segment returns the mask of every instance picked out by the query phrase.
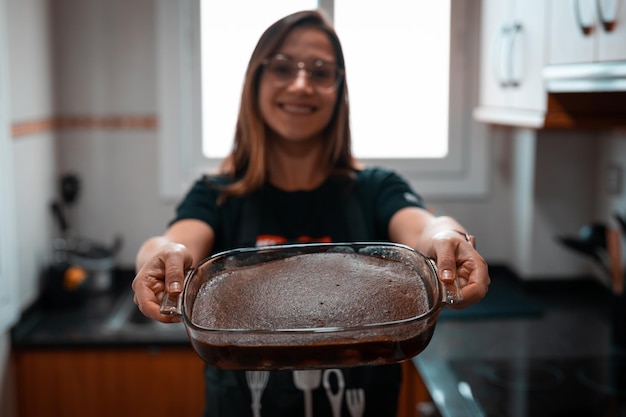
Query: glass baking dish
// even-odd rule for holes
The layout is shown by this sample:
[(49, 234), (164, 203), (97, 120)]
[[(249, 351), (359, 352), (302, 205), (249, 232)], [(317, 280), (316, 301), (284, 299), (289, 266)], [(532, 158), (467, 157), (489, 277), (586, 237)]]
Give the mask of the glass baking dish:
[(176, 297), (164, 297), (161, 312), (178, 316), (183, 321), (193, 348), (207, 364), (221, 369), (264, 370), (321, 368), (387, 364), (399, 362), (419, 354), (430, 342), (439, 312), (443, 305), (461, 301), (459, 283), (446, 287), (438, 278), (433, 261), (412, 248), (394, 243), (363, 243), (299, 244), (229, 250), (205, 259), (187, 273), (182, 292)]

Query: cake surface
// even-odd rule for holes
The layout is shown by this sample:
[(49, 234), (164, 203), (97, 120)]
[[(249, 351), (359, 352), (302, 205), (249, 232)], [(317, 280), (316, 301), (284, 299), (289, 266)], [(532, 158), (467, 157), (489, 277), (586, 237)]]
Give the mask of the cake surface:
[(349, 328), (412, 318), (427, 312), (430, 307), (424, 282), (413, 267), (404, 263), (372, 256), (349, 253), (324, 252), (320, 253), (300, 255), (244, 267), (239, 267), (219, 273), (201, 286), (196, 296), (191, 317), (192, 323), (203, 328), (214, 329), (243, 329), (258, 330), (303, 329), (329, 327)]

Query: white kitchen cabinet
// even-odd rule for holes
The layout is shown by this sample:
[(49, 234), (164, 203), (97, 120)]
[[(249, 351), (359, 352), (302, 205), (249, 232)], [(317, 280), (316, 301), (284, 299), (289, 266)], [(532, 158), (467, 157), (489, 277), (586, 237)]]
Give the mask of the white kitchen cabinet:
[(626, 61), (626, 0), (549, 0), (549, 51), (548, 64), (553, 65), (592, 63), (618, 61)]
[(485, 122), (531, 127), (541, 127), (544, 122), (544, 117), (547, 105), (547, 96), (542, 77), (542, 70), (546, 62), (547, 4), (544, 0), (483, 0), (482, 4), (480, 78), (480, 104), (474, 113), (476, 119)]

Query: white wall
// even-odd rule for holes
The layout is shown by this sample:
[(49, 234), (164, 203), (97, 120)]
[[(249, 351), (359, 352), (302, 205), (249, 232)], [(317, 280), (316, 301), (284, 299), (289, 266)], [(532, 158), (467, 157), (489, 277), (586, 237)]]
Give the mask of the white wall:
[[(11, 140), (16, 196), (17, 268), (18, 280), (17, 302), (22, 308), (30, 304), (38, 295), (40, 271), (48, 261), (51, 238), (50, 217), (48, 206), (54, 192), (54, 178), (56, 174), (56, 164), (54, 156), (54, 137), (51, 131), (34, 129), (39, 132), (31, 135), (15, 137)], [(53, 113), (53, 92), (51, 76), (52, 62), (50, 44), (50, 25), (48, 3), (40, 0), (2, 0), (6, 16), (6, 30), (3, 26), (1, 35), (8, 45), (8, 83), (10, 91), (9, 120), (14, 125), (28, 126), (28, 122), (41, 122), (49, 119)], [(13, 402), (9, 356), (10, 336), (6, 333), (0, 336), (0, 415), (12, 417)]]
[[(14, 138), (13, 145), (17, 213), (18, 257), (18, 266), (20, 273), (19, 298), (22, 306), (32, 302), (37, 295), (37, 281), (42, 267), (46, 264), (51, 240), (50, 229), (51, 218), (48, 206), (56, 190), (54, 184), (56, 172), (56, 164), (54, 158), (54, 137), (51, 131), (44, 131), (36, 134)], [(50, 24), (47, 3), (39, 0), (7, 0), (7, 20), (9, 60), (10, 104), (11, 121), (15, 123), (47, 120), (53, 115), (52, 60), (50, 48)]]
[[(108, 117), (136, 118), (146, 116), (156, 117), (159, 90), (156, 81), (155, 0), (105, 1), (66, 0), (56, 3), (55, 17), (56, 83), (59, 92), (56, 111), (62, 117), (91, 117), (97, 119)], [(118, 262), (123, 266), (132, 267), (137, 249), (147, 237), (160, 233), (173, 212), (173, 206), (160, 200), (158, 190), (157, 128), (107, 128), (90, 127), (81, 129), (60, 129), (57, 144), (57, 154), (60, 172), (77, 172), (82, 180), (82, 192), (71, 220), (76, 232), (81, 236), (107, 243), (112, 242), (115, 236), (121, 235), (125, 241)]]

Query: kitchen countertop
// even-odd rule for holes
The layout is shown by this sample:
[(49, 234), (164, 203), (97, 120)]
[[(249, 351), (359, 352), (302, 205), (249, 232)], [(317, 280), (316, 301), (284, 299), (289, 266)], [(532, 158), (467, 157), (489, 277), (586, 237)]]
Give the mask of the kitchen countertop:
[[(613, 326), (612, 307), (615, 300), (607, 289), (593, 279), (588, 280), (535, 282), (517, 286), (525, 295), (541, 306), (541, 314), (498, 316), (488, 318), (439, 320), (429, 347), (412, 359), (442, 417), (463, 417), (471, 415), (466, 399), (461, 396), (457, 387), (460, 381), (450, 365), (451, 361), (516, 360), (527, 361), (533, 359), (576, 358), (607, 356), (623, 350), (623, 346), (618, 348), (613, 339), (614, 330)], [(492, 280), (497, 278), (492, 273)]]
[[(51, 308), (46, 308), (43, 299), (37, 302), (23, 313), (19, 321), (12, 330), (12, 344), (14, 349), (52, 348), (117, 347), (144, 346), (190, 346), (183, 323), (163, 324), (143, 317), (132, 301), (131, 285), (133, 274), (127, 271), (117, 271), (114, 275), (111, 290), (85, 293), (83, 302), (68, 306)], [(123, 310), (130, 315), (136, 313), (137, 322), (121, 320), (126, 314), (114, 314)]]

